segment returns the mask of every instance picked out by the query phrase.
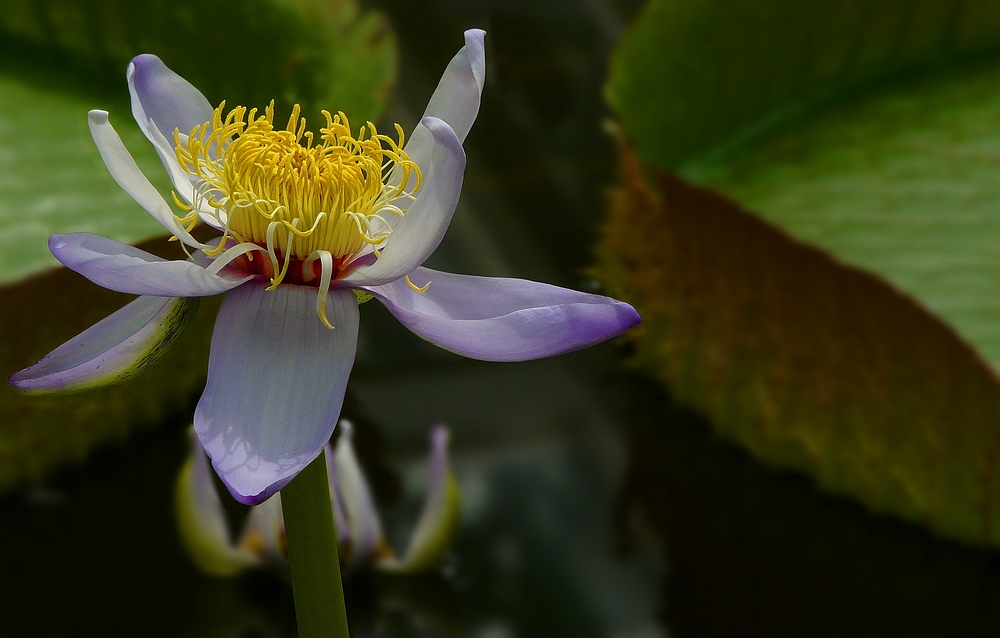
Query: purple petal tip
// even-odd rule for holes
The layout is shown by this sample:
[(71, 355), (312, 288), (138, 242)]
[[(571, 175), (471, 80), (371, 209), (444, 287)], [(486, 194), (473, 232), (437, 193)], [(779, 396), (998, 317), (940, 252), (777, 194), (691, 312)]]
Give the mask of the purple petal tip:
[(259, 505), (278, 492), (290, 482), (297, 474), (286, 478), (271, 485), (261, 492), (253, 495), (245, 495), (240, 492), (230, 484), (225, 475), (219, 473), (219, 476), (224, 485), (235, 500), (245, 505), (252, 506)]
[(439, 118), (432, 116), (425, 116), (420, 123), (428, 129), (437, 143), (447, 148), (458, 157), (461, 157), (463, 164), (463, 169), (466, 155), (461, 141), (451, 125)]
[(623, 332), (641, 323), (641, 317), (634, 307), (627, 303), (619, 301), (625, 311), (624, 321), (625, 325)]
[(8, 376), (8, 381), (11, 386), (18, 390), (23, 390), (23, 377), (26, 370), (22, 370), (12, 374)]
[(66, 245), (65, 238), (66, 236), (62, 234), (51, 234), (48, 240), (48, 245), (50, 252), (55, 253)]
[(432, 444), (438, 445), (439, 444), (446, 443), (449, 437), (449, 430), (444, 424), (437, 424), (431, 429), (429, 437), (430, 437)]
[(162, 60), (155, 54), (144, 53), (136, 56), (129, 62), (129, 69), (134, 70), (143, 71), (151, 65), (163, 65)]

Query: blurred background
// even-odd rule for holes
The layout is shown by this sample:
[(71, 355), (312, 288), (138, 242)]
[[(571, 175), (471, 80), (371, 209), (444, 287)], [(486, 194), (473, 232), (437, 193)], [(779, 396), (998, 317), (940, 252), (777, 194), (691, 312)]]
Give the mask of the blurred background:
[[(587, 0), (198, 0), (0, 0), (0, 360), (6, 375), (24, 367), (128, 301), (58, 267), (45, 246), (50, 232), (91, 231), (166, 253), (162, 230), (110, 179), (86, 131), (86, 110), (105, 108), (140, 166), (165, 196), (170, 182), (131, 118), (123, 70), (134, 54), (153, 52), (217, 103), (301, 105), (314, 123), (321, 107), (411, 131), (467, 27), (487, 30), (487, 75), (480, 115), (466, 142), (468, 169), (456, 219), (428, 266), (463, 273), (526, 278), (619, 297), (635, 305), (645, 321), (629, 335), (585, 351), (537, 362), (504, 364), (466, 360), (418, 340), (377, 304), (363, 304), (359, 350), (344, 413), (357, 424), (355, 442), (395, 546), (402, 547), (421, 507), (428, 429), (437, 422), (450, 426), (453, 466), (464, 497), (457, 544), (439, 571), (405, 578), (356, 572), (346, 582), (349, 619), (356, 636), (601, 637), (984, 635), (1000, 632), (1000, 382), (1000, 185), (1000, 7), (989, 1)], [(0, 636), (295, 636), (290, 586), (266, 570), (227, 580), (204, 576), (189, 560), (176, 533), (172, 487), (189, 448), (186, 433), (203, 382), (216, 301), (204, 301), (194, 328), (158, 367), (114, 388), (60, 398), (28, 398), (0, 388)], [(233, 522), (246, 514), (230, 504)]]

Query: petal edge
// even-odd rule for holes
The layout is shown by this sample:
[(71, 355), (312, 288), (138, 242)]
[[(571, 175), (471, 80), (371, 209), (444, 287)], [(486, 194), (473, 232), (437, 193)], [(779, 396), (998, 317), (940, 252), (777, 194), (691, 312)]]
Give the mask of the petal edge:
[(88, 120), (91, 133), (100, 155), (113, 179), (127, 193), (145, 210), (171, 233), (186, 244), (198, 249), (205, 246), (193, 238), (177, 219), (166, 202), (141, 171), (110, 122), (106, 111), (93, 110), (88, 113)]
[(123, 381), (148, 369), (160, 361), (172, 348), (194, 320), (200, 300), (196, 298), (168, 298), (142, 296), (58, 347), (37, 363), (10, 376), (8, 381), (20, 392), (33, 395), (73, 393), (111, 385)]
[(376, 286), (389, 283), (411, 272), (425, 261), (439, 245), (448, 229), (460, 196), (466, 160), (464, 149), (454, 132), (446, 122), (429, 116), (424, 121), (433, 135), (435, 143), (431, 158), (430, 170), (414, 203), (396, 224), (378, 258), (372, 265), (359, 268), (340, 281), (341, 284)]
[(322, 452), (331, 435), (340, 412), (357, 345), (358, 303), (352, 290), (330, 291), (328, 299), (328, 316), (336, 328), (332, 331), (321, 325), (315, 311), (315, 288), (284, 284), (269, 292), (264, 284), (251, 282), (225, 295), (212, 338), (207, 385), (195, 412), (195, 429), (220, 478), (238, 501), (254, 506), (278, 491)]
[(52, 235), (49, 239), (50, 252), (66, 267), (82, 275), (94, 283), (108, 289), (129, 294), (169, 297), (188, 297), (213, 295), (228, 291), (252, 279), (250, 275), (243, 276), (214, 274), (194, 262), (181, 260), (166, 260), (124, 243), (89, 233), (74, 233), (63, 235)]
[(618, 335), (641, 322), (639, 315), (629, 304), (607, 297), (585, 293), (527, 280), (460, 275), (418, 268), (411, 275), (411, 279), (418, 287), (430, 282), (427, 292), (417, 293), (404, 281), (398, 280), (382, 286), (361, 287), (378, 299), (401, 323), (421, 337), (443, 348), (467, 357), (491, 361), (523, 361), (557, 355), (590, 346)]

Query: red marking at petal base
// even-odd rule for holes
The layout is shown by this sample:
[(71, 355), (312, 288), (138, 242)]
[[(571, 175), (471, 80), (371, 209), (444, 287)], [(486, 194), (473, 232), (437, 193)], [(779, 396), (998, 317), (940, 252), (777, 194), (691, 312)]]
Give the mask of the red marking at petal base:
[[(318, 287), (321, 274), (321, 262), (317, 259), (310, 264), (308, 271), (305, 267), (306, 261), (292, 256), (282, 283)], [(254, 251), (240, 256), (232, 261), (229, 266), (241, 272), (261, 277), (269, 280), (275, 275), (270, 258), (264, 253)], [(358, 267), (362, 265), (366, 265), (365, 258), (358, 259), (353, 254), (342, 257), (334, 258), (332, 280), (343, 278)], [(283, 266), (285, 257), (278, 252), (279, 265)]]

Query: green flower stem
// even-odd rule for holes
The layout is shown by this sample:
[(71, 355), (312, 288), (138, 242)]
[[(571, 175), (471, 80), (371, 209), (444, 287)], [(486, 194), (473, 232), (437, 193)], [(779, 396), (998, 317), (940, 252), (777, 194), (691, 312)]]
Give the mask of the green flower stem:
[(321, 454), (281, 491), (282, 505), (299, 638), (348, 638), (349, 634), (339, 562), (336, 533), (325, 456)]

